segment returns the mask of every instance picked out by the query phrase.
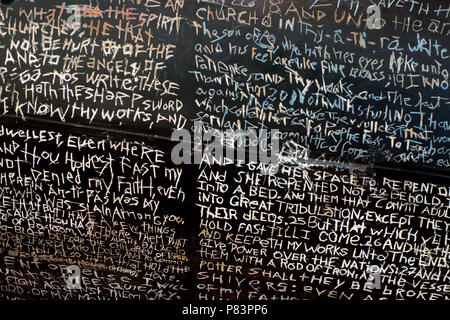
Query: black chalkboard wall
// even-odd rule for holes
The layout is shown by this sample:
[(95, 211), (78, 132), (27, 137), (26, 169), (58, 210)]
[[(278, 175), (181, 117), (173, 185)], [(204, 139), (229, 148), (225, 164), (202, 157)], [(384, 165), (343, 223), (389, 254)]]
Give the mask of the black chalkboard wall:
[[(255, 0), (108, 0), (66, 2), (35, 0), (20, 0), (0, 6), (0, 299), (108, 300), (199, 299), (447, 300), (450, 292), (449, 247), (450, 170), (450, 102), (448, 92), (450, 13), (449, 1)], [(244, 150), (245, 161), (239, 161), (238, 150)], [(262, 160), (268, 149), (270, 162)], [(258, 139), (244, 139), (253, 133)]]

